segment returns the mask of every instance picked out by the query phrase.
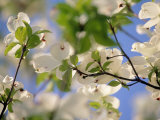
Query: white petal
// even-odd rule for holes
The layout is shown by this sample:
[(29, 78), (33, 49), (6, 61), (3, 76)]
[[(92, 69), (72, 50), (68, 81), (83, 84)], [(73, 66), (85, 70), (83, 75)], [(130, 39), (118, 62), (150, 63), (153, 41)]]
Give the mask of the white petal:
[(143, 4), (142, 7), (142, 8), (139, 13), (139, 17), (140, 19), (153, 18), (159, 15), (160, 11), (160, 9), (159, 5), (153, 2), (147, 2)]
[(59, 101), (59, 97), (56, 95), (52, 93), (42, 93), (38, 95), (36, 99), (39, 105), (40, 107), (41, 105), (41, 109), (45, 110), (43, 111), (48, 111), (49, 112), (53, 111), (57, 108), (59, 104), (58, 105)]
[(27, 22), (29, 24), (30, 23), (29, 16), (28, 18), (27, 14), (21, 12), (19, 13), (18, 14), (17, 18), (12, 16), (10, 17), (9, 18), (7, 24), (8, 30), (11, 32), (15, 32), (18, 27), (23, 26), (24, 26), (23, 20)]
[(12, 42), (17, 42), (17, 38), (16, 40), (15, 35), (14, 33), (9, 33), (11, 34), (6, 35), (4, 39), (4, 42), (6, 46)]
[(106, 97), (105, 98), (106, 102), (111, 103), (114, 108), (117, 109), (119, 108), (120, 104), (120, 100), (117, 98), (112, 96), (108, 96)]
[(131, 57), (130, 59), (133, 64), (136, 65), (142, 65), (147, 64), (147, 63), (144, 57), (142, 56), (134, 56), (136, 57)]
[(145, 22), (144, 28), (149, 28), (159, 23), (160, 21), (160, 17), (159, 16), (154, 18), (153, 18), (146, 23)]
[(14, 57), (16, 52), (16, 51), (22, 46), (18, 44), (12, 48), (13, 49), (9, 51), (8, 54), (10, 56)]
[(66, 113), (70, 114), (71, 115), (75, 118), (85, 118), (89, 117), (89, 108), (87, 104), (88, 100), (88, 98), (83, 95), (79, 94), (74, 94), (70, 95), (63, 99), (63, 102), (62, 100), (61, 106), (59, 111), (61, 114)]
[(109, 86), (110, 85), (100, 84), (102, 85), (98, 85), (97, 89), (99, 89), (104, 97), (105, 96), (111, 95), (115, 93), (120, 90), (120, 88), (123, 86), (119, 85), (115, 87)]
[(60, 66), (60, 62), (56, 60), (51, 56), (53, 55), (47, 54), (39, 54), (35, 56), (34, 57), (32, 62), (33, 64), (33, 66), (37, 73), (49, 72), (50, 71), (57, 67), (59, 64)]
[(19, 13), (18, 14), (18, 18), (22, 21), (23, 20), (27, 22), (29, 24), (30, 24), (30, 20), (27, 14), (22, 12), (21, 12)]
[(58, 60), (59, 61), (61, 61), (69, 57), (70, 53), (71, 53), (71, 49), (69, 44), (65, 42), (60, 42), (58, 43), (57, 43), (53, 45), (52, 46), (50, 51), (54, 58)]

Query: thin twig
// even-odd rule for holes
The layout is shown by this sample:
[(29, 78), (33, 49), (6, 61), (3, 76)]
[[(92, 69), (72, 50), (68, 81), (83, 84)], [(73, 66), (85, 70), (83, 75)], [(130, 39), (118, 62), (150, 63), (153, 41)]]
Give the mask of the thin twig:
[(3, 108), (0, 115), (0, 120), (4, 117), (3, 116), (8, 104), (8, 100), (9, 101), (13, 91), (15, 82), (17, 77), (18, 72), (22, 61), (23, 59), (24, 54), (26, 50), (26, 46), (23, 46), (22, 53), (17, 67), (15, 75), (13, 81), (11, 88), (11, 89), (7, 98), (5, 102), (4, 100)]
[(137, 78), (140, 79), (138, 74), (134, 66), (129, 57), (125, 52), (121, 46), (117, 38), (114, 28), (110, 22), (108, 21), (109, 24), (114, 36), (118, 46), (122, 52), (129, 62)]
[(140, 79), (140, 78), (134, 66), (129, 57), (125, 52), (121, 46), (117, 38), (114, 28), (110, 22), (108, 21), (109, 24), (114, 36), (118, 46), (122, 52), (129, 62), (137, 78), (136, 77), (136, 81), (151, 87), (157, 89), (159, 89), (160, 91), (160, 87), (155, 86)]
[(126, 85), (128, 86), (132, 86), (140, 82), (137, 81), (136, 82), (129, 84)]

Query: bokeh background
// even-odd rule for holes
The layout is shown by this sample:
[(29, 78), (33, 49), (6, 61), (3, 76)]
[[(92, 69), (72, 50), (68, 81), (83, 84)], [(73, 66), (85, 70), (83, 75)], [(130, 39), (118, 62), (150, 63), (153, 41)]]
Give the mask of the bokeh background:
[[(5, 35), (7, 35), (9, 32), (6, 25), (8, 17), (12, 15), (16, 15), (19, 12), (26, 12), (29, 16), (31, 19), (31, 25), (37, 25), (41, 26), (46, 29), (52, 30), (52, 34), (46, 38), (48, 42), (49, 45), (55, 42), (56, 41), (61, 39), (61, 32), (58, 26), (54, 21), (53, 23), (55, 9), (54, 8), (55, 5), (60, 2), (64, 2), (64, 0), (0, 0), (0, 75), (4, 76), (7, 75), (14, 76), (16, 67), (18, 60), (14, 59), (11, 57), (7, 56), (5, 57), (3, 53), (4, 49), (3, 39)], [(114, 96), (118, 97), (121, 101), (119, 110), (122, 112), (122, 116), (121, 116), (120, 120), (131, 120), (134, 116), (134, 101), (137, 95), (145, 94), (149, 94), (146, 90), (144, 85), (138, 84), (136, 85), (131, 87), (129, 91), (128, 90), (123, 88), (117, 93)], [(23, 82), (26, 89), (32, 93), (36, 93), (37, 90), (38, 92), (39, 87), (36, 87), (36, 74), (33, 69), (31, 63), (30, 65), (30, 61), (32, 57), (35, 52), (46, 51), (49, 49), (47, 47), (46, 49), (40, 50), (38, 49), (34, 51), (32, 51), (33, 54), (31, 54), (27, 57), (27, 60), (23, 62), (20, 72), (18, 76), (17, 80)], [(117, 32), (117, 36), (122, 46), (128, 55), (131, 57), (139, 54), (132, 52), (131, 51), (132, 44), (137, 41), (132, 39), (122, 32)], [(149, 40), (149, 37), (145, 35), (141, 35), (137, 34), (136, 30), (136, 26), (139, 24), (144, 24), (144, 21), (140, 20), (136, 18), (132, 18), (133, 24), (128, 25), (130, 26), (123, 27), (124, 30), (136, 37), (139, 41), (143, 42)], [(137, 15), (143, 3), (152, 0), (142, 0), (140, 3), (133, 6), (132, 9)], [(56, 92), (60, 94), (64, 94), (57, 90)]]

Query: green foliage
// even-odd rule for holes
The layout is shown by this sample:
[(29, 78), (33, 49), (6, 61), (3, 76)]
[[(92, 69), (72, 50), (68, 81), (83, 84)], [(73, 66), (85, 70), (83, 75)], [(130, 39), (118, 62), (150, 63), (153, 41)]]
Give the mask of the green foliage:
[[(132, 2), (137, 3), (141, 1), (142, 0), (132, 0)], [(153, 1), (155, 0), (151, 0)]]
[(63, 60), (62, 63), (62, 65), (60, 65), (59, 70), (63, 72), (67, 70), (69, 67), (68, 60)]
[(11, 49), (12, 51), (12, 48), (16, 46), (16, 45), (20, 43), (17, 42), (13, 42), (9, 44), (6, 48), (4, 53), (5, 55), (6, 56)]
[(96, 61), (100, 61), (101, 58), (98, 51), (93, 51), (91, 55), (92, 59), (94, 59)]
[(25, 24), (27, 32), (28, 37), (30, 37), (32, 34), (32, 29), (29, 24), (25, 21), (22, 22)]
[(91, 73), (95, 73), (100, 71), (100, 67), (98, 66), (96, 67), (95, 67), (88, 71), (89, 72)]
[(38, 37), (40, 36), (35, 35), (31, 35), (27, 42), (27, 47), (28, 49), (32, 49), (38, 46), (41, 42), (40, 38)]
[(113, 61), (106, 61), (103, 65), (102, 67), (104, 70), (108, 70), (107, 66), (108, 67)]
[(120, 113), (119, 110), (114, 108), (112, 104), (107, 102), (103, 97), (103, 105), (106, 107), (107, 111), (110, 111), (115, 112), (119, 117)]
[(122, 87), (127, 89), (129, 92), (129, 88), (126, 83), (122, 83)]
[(122, 84), (118, 81), (112, 81), (107, 85), (113, 86), (111, 87), (115, 87), (119, 85), (120, 84)]
[[(76, 3), (76, 5), (74, 7), (69, 5), (65, 3), (61, 3), (57, 4), (56, 8), (59, 10), (56, 21), (63, 29), (63, 35), (65, 39), (66, 40), (73, 46), (77, 54), (82, 53), (83, 53), (87, 51), (91, 48), (93, 41), (97, 42), (99, 44), (106, 46), (114, 46), (115, 44), (113, 40), (109, 37), (108, 30), (108, 23), (106, 22), (107, 18), (106, 16), (102, 15), (101, 15), (97, 12), (97, 8), (90, 3), (93, 1), (89, 0), (78, 0)], [(82, 23), (78, 20), (81, 16), (82, 15), (86, 16), (88, 20), (84, 23)], [(84, 35), (80, 37), (77, 35), (82, 33), (84, 33)]]
[(15, 35), (16, 39), (21, 43), (19, 44), (23, 44), (25, 42), (27, 35), (26, 27), (25, 27), (19, 26), (21, 27), (18, 27), (15, 33)]
[(28, 120), (46, 120), (46, 116), (40, 115), (35, 115), (31, 116), (27, 118), (24, 119)]
[(92, 108), (97, 109), (99, 109), (101, 106), (99, 102), (90, 102), (89, 104)]
[(41, 30), (37, 31), (34, 33), (32, 34), (36, 34), (47, 33), (52, 33), (48, 30)]
[(89, 62), (86, 66), (85, 70), (87, 71), (91, 65), (95, 63), (95, 61), (91, 62)]
[(154, 72), (155, 74), (158, 70), (157, 67), (153, 67), (149, 74), (148, 73), (148, 78), (150, 82), (151, 80), (151, 78)]
[(70, 59), (71, 63), (75, 66), (78, 64), (78, 57), (75, 55), (71, 56)]
[(113, 15), (111, 19), (110, 19), (113, 27), (114, 26), (116, 28), (120, 28), (122, 26), (127, 25), (132, 23), (132, 21), (127, 17), (131, 15), (130, 14), (122, 13), (118, 13), (114, 15)]
[(15, 36), (18, 41), (16, 42), (11, 42), (6, 48), (4, 54), (7, 55), (9, 51), (11, 51), (17, 44), (21, 45), (19, 49), (15, 52), (15, 56), (16, 58), (20, 58), (21, 56), (23, 47), (26, 45), (26, 48), (24, 53), (24, 57), (27, 56), (28, 52), (29, 54), (29, 49), (32, 49), (36, 47), (42, 42), (39, 37), (38, 34), (49, 32), (51, 31), (47, 30), (42, 30), (36, 31), (36, 32), (32, 34), (32, 29), (30, 25), (25, 21), (22, 22), (24, 23), (25, 27), (22, 26), (18, 27), (15, 33)]
[(16, 58), (20, 58), (22, 54), (22, 47), (21, 47), (16, 51), (15, 56)]
[(38, 85), (44, 81), (46, 79), (48, 79), (49, 75), (49, 73), (47, 72), (43, 73), (41, 73), (37, 75), (36, 84)]
[(8, 111), (12, 113), (13, 112), (12, 105), (14, 105), (10, 102), (8, 105)]
[(65, 92), (69, 92), (70, 90), (72, 79), (72, 69), (67, 69), (64, 74), (62, 78), (62, 80), (58, 80), (57, 83), (58, 88), (62, 91)]

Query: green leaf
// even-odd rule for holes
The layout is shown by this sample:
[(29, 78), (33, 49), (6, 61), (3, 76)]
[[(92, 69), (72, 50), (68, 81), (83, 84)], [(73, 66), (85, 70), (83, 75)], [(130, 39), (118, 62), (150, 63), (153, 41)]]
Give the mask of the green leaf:
[(28, 55), (29, 51), (27, 48), (26, 51), (24, 53), (23, 57), (26, 57)]
[(6, 95), (1, 95), (3, 102), (7, 102), (5, 101), (7, 100)]
[(13, 102), (23, 102), (18, 99), (13, 99)]
[(16, 58), (20, 58), (22, 54), (22, 47), (21, 47), (16, 51), (15, 56)]
[(62, 80), (57, 81), (57, 85), (60, 90), (64, 92), (69, 92), (70, 90), (71, 83), (72, 79), (72, 70), (70, 69), (68, 69), (64, 74), (62, 78)]
[(92, 68), (92, 69), (87, 72), (89, 72), (93, 73), (98, 72), (100, 71), (100, 67), (94, 67), (96, 68)]
[(17, 91), (18, 90), (16, 90), (13, 88), (12, 92), (10, 97), (13, 98), (13, 97)]
[(8, 88), (5, 89), (5, 94), (8, 96), (10, 92), (10, 89)]
[(128, 89), (129, 92), (129, 87), (124, 83), (123, 82), (122, 87)]
[(106, 69), (113, 61), (107, 61), (102, 65), (104, 66), (102, 66), (105, 71)]
[(107, 85), (113, 86), (111, 87), (115, 87), (119, 85), (120, 84), (122, 84), (120, 82), (116, 81), (112, 81)]
[(38, 31), (37, 31), (33, 34), (37, 34), (46, 33), (52, 33), (48, 30), (40, 30)]
[(59, 70), (63, 72), (67, 70), (69, 67), (68, 61), (67, 60), (63, 60), (62, 63), (62, 65), (60, 65)]
[(158, 72), (158, 78), (160, 78), (160, 72)]
[(17, 42), (13, 42), (9, 44), (6, 48), (4, 53), (5, 57), (11, 49), (12, 51), (12, 48), (16, 46), (16, 45), (20, 43)]
[(153, 68), (148, 75), (149, 82), (150, 80), (151, 82), (151, 78), (154, 72), (155, 73), (157, 71), (157, 67), (153, 67)]
[(78, 63), (78, 57), (75, 55), (74, 55), (70, 57), (70, 60), (72, 64), (76, 66)]
[(76, 44), (75, 49), (78, 50), (78, 52), (77, 50), (78, 54), (83, 53), (87, 51), (91, 48), (91, 42), (88, 36), (86, 36), (80, 39), (78, 44)]
[(99, 104), (101, 103), (95, 102), (90, 102), (89, 104), (92, 108), (97, 109), (99, 109), (101, 105)]
[(27, 48), (30, 49), (37, 47), (41, 42), (40, 38), (36, 35), (32, 35), (27, 42)]
[(10, 102), (8, 105), (8, 111), (12, 113), (13, 111), (12, 107), (12, 103)]
[[(142, 0), (132, 0), (132, 2), (137, 3), (141, 1)], [(152, 0), (153, 3), (155, 0)]]
[(28, 37), (30, 37), (32, 34), (32, 29), (29, 24), (25, 21), (23, 20), (24, 25), (25, 24), (27, 32)]
[(16, 39), (21, 43), (19, 44), (23, 44), (25, 42), (27, 34), (26, 27), (25, 27), (19, 26), (21, 27), (18, 27), (15, 33), (15, 35)]
[(91, 56), (92, 58), (93, 59), (97, 61), (100, 61), (100, 57), (101, 58), (98, 51), (93, 51)]
[(96, 62), (94, 60), (93, 62), (89, 62), (86, 66), (85, 70), (87, 71), (90, 66), (94, 63)]
[(93, 35), (95, 40), (98, 44), (100, 44), (104, 46), (116, 46), (116, 43), (110, 38), (105, 34), (99, 33), (97, 33)]
[(44, 72), (46, 73), (41, 73), (37, 75), (36, 84), (38, 85), (46, 79), (48, 78), (49, 74), (50, 73)]

